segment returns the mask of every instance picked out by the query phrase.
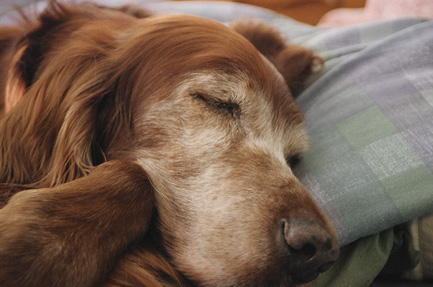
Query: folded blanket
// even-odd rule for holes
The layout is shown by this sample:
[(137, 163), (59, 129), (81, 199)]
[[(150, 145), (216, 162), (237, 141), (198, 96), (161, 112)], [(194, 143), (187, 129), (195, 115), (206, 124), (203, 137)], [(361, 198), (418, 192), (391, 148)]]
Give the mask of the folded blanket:
[(312, 145), (298, 171), (299, 175), (336, 224), (342, 246), (359, 238), (412, 219), (424, 214), (433, 212), (433, 124), (433, 22), (413, 19), (390, 21), (342, 29), (324, 31), (307, 40), (307, 44), (316, 49), (323, 49), (322, 55), (325, 60), (325, 71), (299, 96), (298, 103), (305, 112)]

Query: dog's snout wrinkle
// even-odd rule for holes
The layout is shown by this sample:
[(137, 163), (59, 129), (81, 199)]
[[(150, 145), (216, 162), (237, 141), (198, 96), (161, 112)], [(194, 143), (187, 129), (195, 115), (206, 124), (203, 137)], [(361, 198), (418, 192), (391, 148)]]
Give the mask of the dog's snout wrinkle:
[(316, 221), (303, 217), (305, 216), (297, 217), (296, 215), (289, 218), (284, 218), (280, 220), (281, 232), (285, 242), (286, 246), (288, 261), (288, 271), (291, 276), (293, 281), (297, 283), (305, 283), (316, 279), (319, 273), (327, 271), (337, 259), (339, 255), (339, 250), (336, 238), (321, 224)]

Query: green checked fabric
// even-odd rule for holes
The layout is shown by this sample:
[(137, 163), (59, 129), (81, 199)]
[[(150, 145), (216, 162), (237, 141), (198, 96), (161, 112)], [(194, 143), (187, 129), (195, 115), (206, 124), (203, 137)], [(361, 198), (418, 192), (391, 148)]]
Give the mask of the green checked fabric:
[(406, 19), (325, 31), (307, 41), (311, 47), (325, 49), (322, 53), (328, 67), (304, 92), (297, 101), (306, 114), (307, 129), (311, 137), (311, 147), (297, 171), (298, 175), (331, 217), (338, 231), (340, 244), (344, 245), (364, 236), (372, 234), (422, 215), (433, 212), (433, 21)]

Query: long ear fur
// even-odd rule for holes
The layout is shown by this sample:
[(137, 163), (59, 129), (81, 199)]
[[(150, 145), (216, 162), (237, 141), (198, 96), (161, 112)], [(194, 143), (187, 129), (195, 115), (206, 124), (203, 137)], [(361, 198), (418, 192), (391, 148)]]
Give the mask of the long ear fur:
[(132, 162), (117, 160), (104, 163), (95, 168), (88, 176), (51, 188), (18, 192), (0, 212), (0, 286), (61, 286), (65, 287), (98, 286), (114, 267), (116, 261), (131, 244), (136, 244), (145, 236), (153, 216), (154, 191), (143, 169)]
[(2, 27), (0, 30), (0, 104), (0, 117), (2, 113), (6, 113), (23, 97), (25, 90), (25, 83), (21, 76), (17, 74), (16, 68), (24, 50), (24, 47), (20, 48), (17, 47), (18, 42), (23, 36), (24, 30), (20, 27)]
[(154, 242), (147, 246), (134, 248), (119, 261), (114, 270), (109, 276), (106, 282), (101, 287), (119, 287), (142, 286), (168, 287), (179, 286), (189, 286), (161, 253), (160, 251), (150, 247), (148, 247), (156, 244)]
[(319, 56), (315, 55), (312, 51), (297, 45), (287, 44), (287, 41), (283, 39), (280, 33), (275, 29), (262, 22), (256, 22), (248, 20), (240, 20), (233, 23), (231, 27), (246, 38), (267, 58), (272, 62), (283, 76), (287, 84), (295, 96), (302, 87), (306, 78), (311, 74), (319, 72), (323, 65), (323, 61)]
[[(87, 38), (76, 35), (73, 40), (68, 41), (73, 33), (94, 13), (96, 17), (102, 17), (103, 12), (120, 18), (116, 25), (124, 27), (133, 24), (136, 12), (132, 11), (133, 16), (111, 9), (101, 9), (90, 5), (71, 8), (66, 8), (52, 1), (46, 11), (42, 13), (35, 28), (18, 40), (15, 52), (19, 56), (11, 82), (13, 88), (7, 90), (12, 99), (22, 98), (15, 108), (5, 115), (0, 123), (1, 144), (0, 181), (12, 184), (32, 184), (33, 187), (52, 186), (69, 181), (89, 173), (94, 166), (106, 160), (106, 151), (114, 144), (113, 139), (126, 140), (131, 125), (129, 101), (126, 95), (119, 101), (118, 84), (112, 74), (117, 70), (106, 58), (115, 47), (112, 32), (117, 27), (108, 27), (104, 25), (97, 25), (93, 27), (94, 42), (89, 42)], [(50, 53), (55, 45), (60, 46), (61, 54)], [(14, 42), (7, 37), (3, 42)]]

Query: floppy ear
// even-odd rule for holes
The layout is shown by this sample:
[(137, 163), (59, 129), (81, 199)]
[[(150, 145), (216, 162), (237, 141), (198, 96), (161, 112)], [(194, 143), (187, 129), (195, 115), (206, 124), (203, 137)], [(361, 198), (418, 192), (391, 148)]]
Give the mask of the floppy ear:
[[(24, 184), (33, 183), (37, 186), (53, 186), (76, 179), (89, 173), (95, 165), (102, 163), (110, 156), (105, 153), (116, 142), (126, 141), (131, 127), (129, 91), (119, 89), (117, 80), (113, 75), (117, 67), (110, 61), (109, 56), (117, 42), (114, 38), (112, 30), (102, 25), (95, 25), (92, 31), (86, 31), (95, 35), (93, 42), (80, 33), (71, 33), (80, 26), (80, 21), (88, 21), (89, 13), (101, 11), (134, 21), (133, 17), (116, 11), (104, 10), (94, 6), (84, 7), (64, 7), (53, 2), (40, 16), (38, 24), (34, 24), (34, 29), (24, 33), (16, 46), (17, 60), (10, 86), (14, 87), (9, 94), (15, 99), (22, 98), (15, 108), (8, 113), (0, 126), (0, 140), (2, 161), (0, 163), (0, 180), (4, 182)], [(50, 53), (51, 48), (56, 45), (62, 47), (55, 53)]]
[[(67, 20), (67, 10), (65, 9), (54, 0), (50, 0), (48, 4), (48, 8), (42, 13), (39, 19), (39, 24), (33, 23), (29, 20), (23, 11), (17, 10), (22, 15), (24, 22), (19, 26), (0, 27), (0, 116), (2, 112), (9, 112), (23, 97), (26, 90), (33, 82), (37, 70), (44, 58), (43, 54), (49, 49), (50, 40), (53, 36), (55, 31), (59, 25)], [(115, 8), (90, 4), (86, 8), (97, 8), (109, 11), (110, 10), (120, 12), (136, 18), (145, 18), (151, 16), (152, 13), (139, 7), (132, 5), (125, 5)]]
[(170, 264), (168, 260), (155, 246), (154, 242), (147, 243), (147, 242), (131, 249), (118, 262), (116, 266), (109, 276), (104, 285), (103, 283), (101, 287), (139, 286), (155, 286), (162, 287), (185, 286), (189, 286), (175, 268)]
[(2, 286), (61, 286), (97, 286), (113, 267), (115, 262), (128, 246), (141, 240), (145, 235), (153, 215), (154, 201), (154, 191), (145, 172), (140, 166), (128, 161), (115, 160), (104, 163), (97, 167), (87, 176), (53, 188), (22, 191), (16, 194), (0, 212), (0, 282)]
[(0, 112), (7, 112), (23, 97), (25, 90), (25, 83), (22, 77), (18, 73), (16, 69), (18, 62), (21, 57), (25, 47), (19, 48), (17, 47), (17, 43), (23, 36), (23, 30), (18, 27), (4, 27), (0, 29)]
[(277, 30), (264, 23), (245, 20), (240, 20), (230, 25), (233, 29), (242, 35), (252, 43), (257, 49), (261, 53), (273, 63), (277, 69), (283, 76), (287, 84), (295, 96), (303, 86), (305, 80), (308, 76), (321, 70), (323, 65), (323, 61), (319, 56), (315, 55), (312, 51), (298, 45), (288, 44)]

